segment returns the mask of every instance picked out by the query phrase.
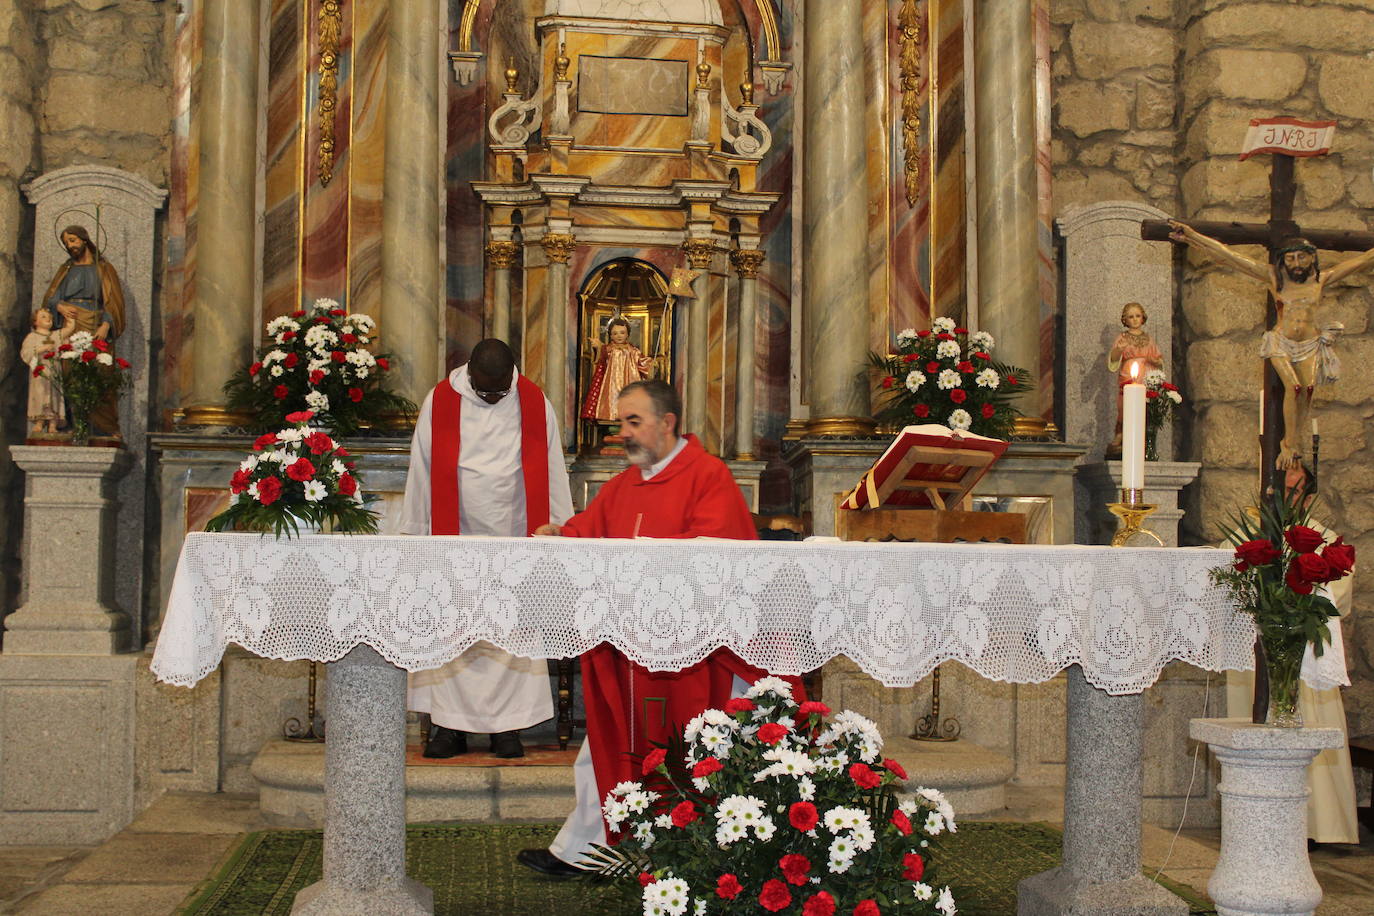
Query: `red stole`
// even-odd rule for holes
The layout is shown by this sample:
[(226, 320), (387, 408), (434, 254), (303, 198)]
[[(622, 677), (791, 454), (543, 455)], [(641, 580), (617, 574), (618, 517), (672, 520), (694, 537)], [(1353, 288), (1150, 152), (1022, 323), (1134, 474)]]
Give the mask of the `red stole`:
[[(435, 387), (431, 407), (431, 533), (435, 535), (456, 535), (460, 533), (458, 464), (461, 444), (460, 423), (462, 398), (454, 389), (449, 379), (445, 378)], [(518, 375), (516, 386), (520, 403), (521, 437), (521, 458), (526, 504), (527, 536), (549, 521), (548, 445), (545, 400), (542, 390), (523, 375)]]

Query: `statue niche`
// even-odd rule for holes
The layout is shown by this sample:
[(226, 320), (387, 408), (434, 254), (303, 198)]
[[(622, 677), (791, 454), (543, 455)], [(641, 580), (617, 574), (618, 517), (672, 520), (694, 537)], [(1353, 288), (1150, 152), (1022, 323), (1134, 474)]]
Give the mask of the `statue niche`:
[(619, 258), (597, 268), (588, 277), (579, 296), (580, 345), (578, 446), (582, 453), (621, 454), (615, 403), (620, 389), (634, 380), (656, 377), (671, 381), (672, 323), (667, 284), (663, 276), (648, 262), (632, 258)]

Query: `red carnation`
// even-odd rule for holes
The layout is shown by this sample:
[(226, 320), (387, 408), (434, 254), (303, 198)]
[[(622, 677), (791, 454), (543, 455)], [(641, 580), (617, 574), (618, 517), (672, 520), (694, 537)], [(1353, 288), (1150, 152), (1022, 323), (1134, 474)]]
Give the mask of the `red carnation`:
[(262, 369), (262, 362), (254, 362), (248, 369), (250, 376), (256, 376)]
[(126, 369), (130, 368), (130, 363), (125, 359), (121, 357), (116, 357), (115, 360), (116, 365), (121, 369)]
[(903, 362), (909, 364), (916, 361), (920, 358), (918, 354), (908, 354), (903, 356)]
[(991, 419), (995, 414), (995, 407), (991, 404), (984, 404), (981, 409), (981, 414), (984, 419)]
[(895, 382), (895, 377), (891, 376), (886, 376), (882, 381), (881, 385), (885, 389), (891, 389)]
[(58, 348), (58, 352), (64, 352), (71, 351), (73, 348), (70, 343), (62, 343)]
[(282, 342), (289, 341), (293, 339), (297, 336), (296, 332), (292, 331), (287, 331), (282, 333), (281, 338)]
[(282, 482), (276, 477), (265, 477), (257, 483), (259, 501), (265, 506), (274, 503), (279, 497), (282, 490)]
[(804, 902), (802, 916), (833, 916), (836, 910), (835, 899), (828, 891), (821, 891)]
[(294, 353), (288, 353), (283, 363), (286, 368), (293, 368), (299, 363), (299, 358), (297, 354), (293, 352)]
[(645, 872), (641, 872), (638, 876), (638, 880), (641, 887), (645, 887), (650, 884), (655, 883), (657, 879), (649, 873)]
[(904, 870), (902, 876), (904, 880), (913, 881), (919, 881), (923, 877), (924, 871), (924, 860), (918, 853), (908, 853), (903, 856), (903, 862)]
[(854, 763), (849, 768), (848, 773), (850, 777), (860, 788), (867, 789), (876, 788), (881, 782), (881, 777), (870, 767), (863, 763)]
[(671, 815), (671, 819), (674, 826), (681, 828), (685, 827), (697, 819), (699, 814), (694, 804), (689, 801), (683, 801), (673, 808)]
[(692, 773), (692, 777), (697, 778), (703, 778), (723, 769), (723, 765), (715, 756), (709, 756), (698, 762), (693, 768)]
[(967, 360), (959, 362), (956, 367), (958, 372), (965, 374), (969, 374), (974, 372), (975, 368), (971, 362)]
[(938, 361), (929, 361), (926, 366), (926, 370), (928, 374), (936, 374), (940, 369), (940, 365)]
[(333, 317), (342, 317), (347, 313), (342, 309), (333, 309), (328, 312), (328, 314)]
[(305, 410), (301, 411), (296, 411), (285, 415), (285, 421), (289, 423), (302, 423), (307, 422), (313, 418), (314, 412), (310, 410)]
[(40, 364), (40, 366), (35, 366), (32, 372), (33, 377), (37, 378), (42, 375), (43, 368)]
[(955, 334), (964, 335), (968, 333), (967, 329), (962, 327), (957, 327), (953, 330)]
[(363, 399), (364, 393), (362, 388), (352, 387), (348, 389), (348, 395), (351, 401), (358, 403)]
[(831, 709), (823, 703), (818, 701), (806, 701), (800, 705), (797, 715), (800, 716), (819, 715), (824, 716), (831, 714)]
[(1321, 546), (1324, 540), (1321, 534), (1310, 527), (1298, 525), (1294, 525), (1287, 530), (1284, 535), (1285, 540), (1293, 550), (1300, 554), (1313, 552)]
[(346, 359), (346, 355), (341, 351), (336, 350), (331, 352), (331, 360), (337, 363), (343, 363)]
[(930, 336), (931, 332), (928, 330), (921, 330), (917, 332), (917, 337), (922, 339)]
[(716, 893), (720, 898), (731, 900), (738, 896), (743, 890), (742, 886), (735, 875), (731, 873), (727, 873), (720, 876), (717, 883)]
[(108, 352), (110, 348), (108, 342), (105, 340), (100, 338), (96, 338), (92, 341), (92, 345), (98, 352)]
[(1146, 398), (1151, 400), (1159, 398), (1159, 391), (1152, 389), (1146, 391)]
[(339, 447), (336, 451), (336, 454), (341, 457), (346, 457), (350, 455), (347, 449), (343, 447)]
[(1242, 543), (1236, 548), (1235, 557), (1247, 566), (1264, 566), (1280, 558), (1280, 552), (1268, 539), (1256, 539)]
[(325, 316), (318, 316), (312, 320), (317, 324), (325, 324), (329, 323), (329, 318)]
[(251, 475), (249, 471), (238, 468), (232, 476), (230, 484), (230, 489), (232, 493), (237, 494), (241, 493), (248, 488), (251, 479)]
[(918, 404), (913, 409), (913, 414), (919, 418), (924, 418), (928, 417), (930, 411), (928, 405), (924, 404)]
[(796, 853), (783, 856), (778, 863), (787, 883), (795, 885), (804, 885), (807, 881), (811, 864), (808, 858)]
[(291, 313), (291, 317), (296, 318), (300, 318), (305, 316), (305, 310), (296, 310)]
[(735, 714), (743, 712), (751, 712), (757, 708), (755, 703), (751, 700), (745, 697), (736, 697), (728, 700), (724, 705), (724, 711), (731, 714)]
[(881, 916), (881, 912), (876, 902), (871, 899), (865, 899), (856, 906), (853, 911), (853, 916)]
[(338, 483), (338, 488), (340, 493), (345, 496), (353, 496), (357, 490), (357, 484), (355, 479), (349, 473), (345, 473), (340, 476)]
[(312, 453), (316, 455), (320, 455), (329, 450), (333, 445), (331, 438), (325, 433), (319, 431), (315, 431), (306, 436), (303, 441)]
[(963, 404), (967, 399), (968, 395), (965, 389), (957, 388), (950, 391), (950, 400), (957, 404)]
[(256, 439), (253, 447), (255, 451), (260, 451), (267, 447), (275, 444), (277, 440), (276, 433), (266, 433)]
[(286, 386), (282, 384), (279, 384), (274, 387), (273, 392), (274, 397), (278, 399), (282, 399), (286, 398), (289, 392)]
[(42, 354), (42, 359), (47, 360), (53, 359), (56, 355), (56, 351), (51, 351), (51, 350)]
[(345, 333), (342, 337), (343, 342), (348, 344), (352, 344), (357, 342), (357, 336), (351, 333)]
[(954, 340), (953, 336), (947, 332), (942, 332), (936, 335), (937, 339), (941, 341), (945, 341)]
[(653, 772), (661, 765), (665, 762), (667, 754), (665, 748), (653, 748), (644, 758), (642, 762), (642, 774), (646, 776)]
[(1345, 544), (1339, 536), (1334, 542), (1326, 546), (1322, 552), (1322, 557), (1327, 561), (1331, 568), (1335, 578), (1340, 578), (1352, 571), (1355, 560), (1355, 550), (1353, 546)]
[(389, 361), (385, 358), (377, 358), (375, 362), (377, 367), (384, 371), (389, 370)]
[(1005, 378), (1006, 383), (1010, 385), (1015, 386), (1019, 384), (1017, 379), (1014, 375), (1008, 374)]
[(784, 883), (777, 879), (772, 879), (764, 884), (758, 899), (761, 906), (771, 912), (776, 912), (785, 908), (791, 904), (792, 896)]
[(317, 369), (310, 372), (308, 377), (310, 385), (317, 386), (322, 381), (325, 376), (324, 370)]
[(883, 767), (895, 774), (899, 778), (906, 781), (909, 777), (903, 766), (897, 760), (890, 758), (883, 759)]
[(819, 821), (819, 816), (817, 808), (813, 803), (806, 801), (800, 801), (791, 805), (789, 811), (789, 821), (793, 827), (802, 832), (807, 832), (813, 829)]
[(1162, 383), (1162, 388), (1167, 391), (1172, 391), (1176, 392), (1180, 389), (1174, 384), (1166, 381)]
[(304, 482), (313, 478), (316, 470), (313, 464), (307, 459), (303, 457), (297, 460), (287, 467), (286, 472), (288, 477), (299, 482)]
[(761, 726), (757, 734), (758, 740), (766, 744), (775, 745), (787, 734), (787, 730), (785, 726), (775, 722), (770, 722)]
[(913, 830), (910, 820), (906, 814), (900, 810), (894, 810), (892, 815), (890, 821), (899, 832), (905, 836), (909, 836)]
[(973, 357), (980, 360), (987, 361), (991, 359), (990, 354), (982, 351), (978, 351), (973, 354)]
[(80, 358), (81, 362), (86, 363), (94, 361), (98, 355), (96, 351), (92, 350), (88, 350), (81, 353)]

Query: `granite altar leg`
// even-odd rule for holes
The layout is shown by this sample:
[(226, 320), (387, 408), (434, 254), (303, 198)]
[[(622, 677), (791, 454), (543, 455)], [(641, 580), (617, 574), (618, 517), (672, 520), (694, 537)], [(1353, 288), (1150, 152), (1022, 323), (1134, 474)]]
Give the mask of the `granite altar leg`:
[(1188, 904), (1141, 874), (1142, 712), (1142, 695), (1112, 696), (1088, 684), (1079, 665), (1068, 670), (1068, 766), (1066, 779), (1063, 866), (1023, 880), (1018, 886), (1018, 916), (1127, 916), (1187, 916)]
[(1189, 731), (1192, 738), (1206, 742), (1221, 764), (1221, 780), (1217, 788), (1221, 797), (1222, 837), (1220, 856), (1207, 888), (1221, 916), (1267, 916), (1312, 914), (1322, 898), (1322, 891), (1311, 870), (1306, 845), (1307, 766), (1319, 750), (1341, 746), (1346, 739), (1339, 728), (1275, 728), (1253, 724), (1247, 719), (1192, 719)]
[(366, 913), (393, 916), (426, 916), (433, 913), (433, 891), (405, 876), (405, 817), (404, 744), (406, 673), (385, 661), (372, 648), (360, 645), (339, 661), (329, 665), (329, 734), (326, 746), (324, 860), (324, 879), (298, 893), (292, 912), (296, 916), (341, 916)]

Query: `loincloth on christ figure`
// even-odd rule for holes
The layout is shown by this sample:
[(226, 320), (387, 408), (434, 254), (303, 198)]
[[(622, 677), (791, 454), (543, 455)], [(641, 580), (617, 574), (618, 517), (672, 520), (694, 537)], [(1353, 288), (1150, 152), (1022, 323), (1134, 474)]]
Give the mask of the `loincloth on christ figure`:
[(1315, 356), (1316, 361), (1315, 385), (1331, 384), (1340, 378), (1340, 360), (1335, 351), (1336, 335), (1344, 329), (1343, 325), (1333, 325), (1322, 329), (1318, 336), (1301, 341), (1294, 341), (1277, 330), (1266, 331), (1262, 337), (1259, 355), (1263, 358), (1281, 357), (1292, 363), (1303, 362)]

